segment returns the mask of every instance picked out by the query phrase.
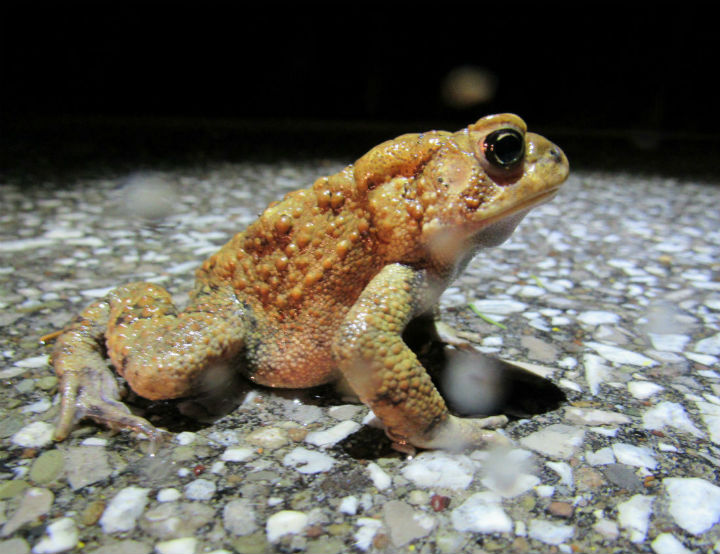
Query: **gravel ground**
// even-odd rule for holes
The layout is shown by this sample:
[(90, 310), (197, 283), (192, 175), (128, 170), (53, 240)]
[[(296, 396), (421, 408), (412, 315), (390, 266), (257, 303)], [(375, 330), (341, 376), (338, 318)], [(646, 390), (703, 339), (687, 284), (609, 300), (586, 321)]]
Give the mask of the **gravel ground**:
[(456, 453), (426, 452), (410, 457), (392, 451), (382, 433), (368, 425), (368, 410), (323, 392), (279, 394), (263, 389), (251, 390), (236, 410), (214, 422), (201, 424), (180, 415), (176, 405), (140, 405), (156, 423), (174, 431), (155, 456), (148, 455), (148, 442), (85, 422), (65, 441), (55, 445), (49, 437), (58, 409), (57, 383), (38, 338), (61, 327), (85, 305), (120, 283), (141, 279), (163, 284), (182, 303), (191, 287), (194, 268), (275, 199), (343, 166), (334, 161), (220, 165), (80, 179), (62, 184), (50, 181), (23, 188), (10, 181), (2, 183), (0, 223), (0, 550), (5, 554), (75, 551), (93, 553), (307, 552), (311, 553), (368, 552), (720, 552), (720, 210), (720, 188), (711, 184), (617, 173), (575, 172), (554, 202), (534, 210), (507, 244), (481, 254), (441, 300), (441, 316), (484, 353), (522, 363), (556, 383), (568, 399), (558, 409), (511, 421), (505, 432), (515, 442), (510, 450)]

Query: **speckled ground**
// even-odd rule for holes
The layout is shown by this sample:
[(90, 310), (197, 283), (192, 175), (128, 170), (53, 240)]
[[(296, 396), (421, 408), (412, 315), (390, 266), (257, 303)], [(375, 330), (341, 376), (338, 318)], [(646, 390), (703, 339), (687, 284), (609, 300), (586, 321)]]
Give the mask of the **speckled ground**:
[(173, 417), (172, 406), (149, 407), (160, 425), (176, 419), (173, 436), (154, 457), (146, 455), (148, 442), (83, 423), (64, 443), (52, 444), (48, 434), (58, 410), (57, 385), (38, 337), (57, 329), (84, 306), (117, 284), (141, 279), (164, 284), (182, 302), (190, 289), (194, 268), (274, 199), (342, 166), (337, 162), (225, 165), (80, 180), (61, 186), (51, 181), (24, 188), (7, 181), (0, 188), (0, 380), (0, 551), (6, 554), (76, 551), (92, 553), (309, 552), (655, 552), (659, 554), (720, 551), (720, 186), (614, 173), (575, 173), (554, 202), (534, 210), (507, 244), (482, 254), (442, 299), (442, 316), (486, 353), (527, 364), (559, 385), (569, 400), (558, 410), (511, 422), (506, 431), (516, 444), (507, 451), (421, 454), (411, 459), (389, 450), (383, 436), (363, 423), (369, 410), (320, 395), (281, 395), (255, 389), (235, 411), (212, 424), (200, 425)]

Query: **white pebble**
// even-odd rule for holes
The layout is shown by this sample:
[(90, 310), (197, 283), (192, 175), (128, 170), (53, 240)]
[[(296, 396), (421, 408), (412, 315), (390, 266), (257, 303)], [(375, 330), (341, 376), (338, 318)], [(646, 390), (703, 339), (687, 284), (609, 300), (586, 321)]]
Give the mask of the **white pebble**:
[(504, 300), (500, 299), (496, 300), (486, 299), (488, 300), (478, 300), (471, 303), (474, 309), (483, 314), (506, 315), (518, 312), (523, 312), (528, 306), (524, 303), (513, 300)]
[(165, 488), (160, 490), (159, 490), (156, 497), (159, 502), (170, 502), (178, 500), (181, 496), (180, 491), (175, 488)]
[(555, 486), (545, 485), (538, 485), (535, 489), (535, 491), (539, 497), (548, 498), (554, 494), (555, 490)]
[(607, 539), (612, 540), (616, 540), (619, 534), (618, 526), (615, 522), (604, 518), (600, 518), (593, 526), (593, 529)]
[(677, 334), (648, 333), (648, 335), (654, 348), (659, 351), (670, 352), (683, 352), (684, 348), (691, 338), (687, 335)]
[(665, 427), (672, 427), (679, 430), (698, 437), (704, 436), (704, 433), (697, 428), (690, 419), (683, 406), (677, 403), (669, 402), (662, 402), (647, 410), (643, 416), (643, 425), (646, 429), (653, 430), (659, 430)]
[(710, 436), (711, 441), (717, 444), (720, 444), (720, 406), (711, 402), (695, 401)]
[(669, 533), (663, 533), (659, 535), (652, 541), (651, 546), (653, 550), (656, 554), (694, 554), (692, 550), (687, 549), (676, 537)]
[(197, 547), (197, 539), (193, 537), (184, 537), (161, 542), (160, 542), (155, 545), (155, 549), (158, 554), (194, 554)]
[(564, 459), (569, 459), (583, 442), (585, 431), (579, 427), (562, 424), (554, 424), (547, 427), (520, 439), (520, 444), (526, 447), (541, 453), (549, 457)]
[(574, 533), (574, 526), (558, 524), (543, 520), (534, 519), (529, 522), (528, 535), (532, 538), (547, 544), (555, 545), (559, 545), (570, 539)]
[(560, 477), (560, 483), (566, 486), (571, 487), (573, 486), (573, 472), (572, 467), (568, 464), (564, 462), (546, 462), (546, 465), (556, 472)]
[(132, 486), (120, 490), (107, 506), (99, 522), (104, 532), (109, 533), (128, 531), (134, 529), (137, 520), (144, 510), (148, 500), (148, 494), (150, 489)]
[(565, 409), (565, 411), (568, 421), (583, 425), (605, 425), (628, 424), (632, 420), (627, 416), (620, 413), (596, 409), (572, 407), (572, 406)]
[(266, 533), (269, 542), (273, 543), (278, 541), (282, 536), (290, 534), (298, 534), (304, 529), (308, 521), (308, 516), (302, 512), (289, 510), (285, 510), (274, 514), (268, 518), (266, 525)]
[(380, 466), (373, 462), (368, 464), (367, 469), (369, 473), (370, 478), (374, 485), (378, 490), (384, 490), (391, 486), (392, 481), (391, 478)]
[(289, 453), (282, 459), (285, 466), (293, 467), (301, 473), (307, 474), (311, 474), (329, 471), (334, 464), (334, 459), (326, 454), (306, 449), (302, 447), (297, 447)]
[(451, 519), (454, 528), (458, 531), (463, 532), (467, 531), (485, 533), (506, 533), (511, 531), (513, 527), (512, 519), (502, 510), (499, 496), (491, 492), (480, 492), (472, 495), (461, 505), (452, 512)]
[(43, 355), (27, 358), (14, 362), (14, 365), (19, 367), (26, 368), (36, 368), (47, 367), (49, 364), (49, 355)]
[(646, 367), (656, 366), (658, 362), (636, 352), (613, 346), (595, 342), (589, 342), (585, 345), (596, 351), (599, 355), (608, 360), (615, 363)]
[(210, 500), (214, 495), (216, 491), (216, 485), (214, 481), (203, 479), (197, 479), (185, 485), (185, 496), (191, 500)]
[[(662, 480), (670, 499), (669, 512), (677, 524), (690, 533), (698, 535), (709, 529), (720, 520), (720, 488), (701, 478), (667, 478)], [(702, 499), (701, 503), (698, 499)]]
[(311, 432), (306, 436), (305, 441), (316, 446), (325, 447), (333, 445), (342, 440), (359, 429), (361, 427), (359, 423), (351, 420), (346, 420), (338, 424), (327, 430)]
[(644, 541), (647, 533), (654, 497), (637, 494), (625, 502), (618, 504), (617, 508), (618, 512), (618, 521), (621, 527), (628, 529), (631, 543), (639, 543)]
[(36, 554), (48, 554), (66, 551), (72, 549), (77, 545), (79, 536), (77, 526), (71, 517), (66, 517), (55, 521), (46, 527), (46, 531), (47, 537), (44, 537), (34, 545), (32, 552)]
[(197, 434), (192, 432), (181, 432), (174, 437), (175, 442), (181, 445), (189, 445), (193, 443), (197, 439)]
[(252, 457), (255, 452), (253, 449), (246, 447), (230, 447), (225, 450), (221, 456), (221, 460), (228, 462), (242, 462), (247, 460)]
[(453, 455), (438, 451), (431, 451), (421, 453), (405, 466), (401, 474), (417, 486), (425, 488), (433, 488), (438, 487), (456, 489), (466, 489), (472, 481), (475, 468), (474, 462), (464, 455)]
[(26, 405), (21, 408), (21, 412), (26, 413), (41, 413), (47, 411), (52, 405), (51, 401), (47, 398), (44, 398), (36, 402)]
[(347, 496), (342, 499), (338, 509), (342, 513), (350, 515), (355, 515), (357, 512), (359, 501), (356, 496)]
[(596, 395), (598, 394), (600, 385), (605, 382), (610, 374), (610, 369), (605, 363), (605, 359), (599, 356), (591, 354), (587, 354), (583, 356), (583, 360), (585, 371), (585, 378), (590, 390), (591, 394)]
[(618, 314), (612, 312), (595, 310), (582, 312), (577, 316), (577, 320), (582, 323), (589, 325), (614, 324), (619, 322), (620, 318)]
[(632, 381), (628, 383), (628, 389), (631, 395), (637, 399), (644, 400), (665, 389), (664, 387), (649, 381), (638, 381)]
[(720, 356), (720, 333), (716, 334), (701, 340), (697, 342), (694, 351), (698, 353), (703, 354), (715, 356)]
[(104, 438), (98, 437), (88, 437), (81, 442), (81, 445), (86, 446), (98, 446), (103, 447), (107, 446), (108, 441)]
[(27, 448), (38, 448), (46, 446), (52, 442), (52, 438), (54, 427), (49, 423), (37, 421), (29, 424), (21, 429), (12, 436), (11, 441), (15, 444)]
[(594, 452), (590, 451), (586, 451), (585, 458), (588, 464), (593, 465), (602, 465), (611, 464), (615, 462), (615, 457), (613, 451), (610, 447), (605, 447)]
[(718, 357), (709, 355), (690, 352), (685, 352), (684, 355), (689, 359), (703, 365), (710, 366), (717, 364), (720, 360)]
[(364, 551), (368, 550), (372, 544), (372, 541), (378, 530), (382, 527), (382, 523), (380, 520), (372, 518), (359, 518), (357, 521), (359, 528), (354, 535), (355, 541), (355, 546)]
[(613, 452), (618, 462), (624, 464), (639, 467), (644, 467), (652, 470), (657, 467), (657, 462), (652, 455), (652, 451), (648, 448), (634, 445), (627, 443), (614, 443), (612, 447)]

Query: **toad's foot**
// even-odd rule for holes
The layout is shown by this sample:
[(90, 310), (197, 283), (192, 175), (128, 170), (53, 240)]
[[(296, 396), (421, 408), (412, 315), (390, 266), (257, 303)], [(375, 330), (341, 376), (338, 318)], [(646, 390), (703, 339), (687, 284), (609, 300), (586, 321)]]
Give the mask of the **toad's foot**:
[(60, 379), (61, 402), (59, 419), (54, 434), (54, 440), (60, 441), (66, 438), (77, 421), (86, 418), (90, 418), (114, 430), (129, 429), (145, 435), (150, 439), (153, 450), (162, 438), (162, 432), (146, 420), (131, 413), (127, 406), (121, 402), (117, 383), (111, 372), (104, 368), (95, 370), (87, 367), (80, 371), (70, 371), (63, 374)]

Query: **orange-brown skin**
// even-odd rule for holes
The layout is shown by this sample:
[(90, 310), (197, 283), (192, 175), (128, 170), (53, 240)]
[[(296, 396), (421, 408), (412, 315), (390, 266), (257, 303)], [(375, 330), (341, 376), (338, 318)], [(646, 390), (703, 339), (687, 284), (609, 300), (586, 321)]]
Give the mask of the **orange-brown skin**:
[[(337, 174), (317, 180), (310, 188), (288, 193), (282, 201), (271, 204), (254, 224), (235, 236), (200, 267), (190, 305), (180, 312), (164, 288), (144, 282), (122, 286), (90, 306), (60, 334), (51, 359), (61, 381), (62, 407), (55, 438), (64, 439), (76, 418), (91, 417), (112, 427), (127, 427), (153, 435), (157, 432), (147, 421), (132, 415), (121, 402), (113, 376), (104, 364), (102, 342), (115, 369), (138, 395), (154, 400), (187, 397), (223, 382), (228, 371), (240, 371), (255, 382), (274, 387), (302, 388), (343, 380), (383, 422), (395, 442), (423, 447), (458, 448), (486, 443), (497, 436), (485, 428), (503, 424), (504, 418), (462, 419), (451, 416), (427, 374), (401, 336), (408, 322), (430, 310), (439, 296), (479, 248), (503, 242), (530, 208), (551, 197), (568, 175), (568, 163), (561, 150), (542, 137), (527, 132), (523, 121), (511, 113), (487, 117), (456, 133), (438, 132), (404, 135), (376, 147)], [(485, 150), (496, 146), (487, 137), (495, 131), (510, 129), (524, 149), (519, 159), (506, 167)]]

